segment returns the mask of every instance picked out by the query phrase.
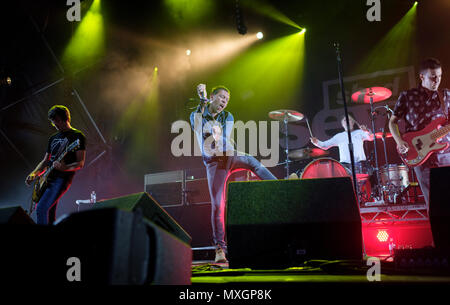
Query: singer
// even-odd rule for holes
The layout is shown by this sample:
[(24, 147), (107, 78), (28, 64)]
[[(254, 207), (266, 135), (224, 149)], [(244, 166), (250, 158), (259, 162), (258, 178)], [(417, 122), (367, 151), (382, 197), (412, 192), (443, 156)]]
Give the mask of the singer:
[(213, 241), (216, 248), (215, 263), (226, 262), (227, 246), (225, 240), (225, 200), (224, 192), (226, 185), (226, 181), (228, 174), (231, 170), (240, 168), (250, 170), (256, 174), (261, 180), (273, 180), (277, 179), (271, 172), (252, 156), (235, 150), (234, 145), (230, 137), (234, 122), (234, 117), (230, 112), (223, 110), (227, 107), (230, 97), (230, 90), (223, 86), (216, 86), (211, 90), (210, 99), (207, 99), (206, 88), (206, 84), (199, 84), (197, 87), (197, 93), (200, 98), (200, 103), (195, 111), (191, 113), (190, 118), (191, 125), (195, 133), (197, 140), (202, 152), (203, 162), (206, 168), (208, 183), (212, 206), (211, 213), (211, 218)]

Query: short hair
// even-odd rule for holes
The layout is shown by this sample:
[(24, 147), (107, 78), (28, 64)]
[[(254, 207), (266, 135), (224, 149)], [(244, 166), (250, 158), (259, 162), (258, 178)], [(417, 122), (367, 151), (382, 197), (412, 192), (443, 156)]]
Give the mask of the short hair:
[(211, 95), (216, 95), (219, 91), (223, 90), (227, 92), (230, 96), (230, 90), (226, 87), (222, 85), (220, 85), (213, 87), (211, 90)]
[(66, 106), (60, 105), (55, 105), (51, 107), (48, 112), (48, 119), (50, 120), (54, 120), (57, 116), (63, 120), (66, 121), (70, 122), (71, 120), (70, 112), (68, 108)]
[(441, 64), (439, 60), (435, 58), (431, 58), (431, 57), (422, 61), (420, 65), (420, 73), (422, 73), (427, 70), (430, 69), (436, 69), (441, 67)]

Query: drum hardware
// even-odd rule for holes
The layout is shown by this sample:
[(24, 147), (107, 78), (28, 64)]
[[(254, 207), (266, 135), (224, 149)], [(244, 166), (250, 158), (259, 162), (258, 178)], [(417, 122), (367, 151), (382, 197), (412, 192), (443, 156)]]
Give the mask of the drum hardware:
[(379, 166), (377, 151), (376, 143), (375, 120), (375, 110), (374, 103), (380, 102), (385, 100), (389, 98), (392, 94), (391, 90), (381, 87), (370, 87), (358, 91), (352, 94), (352, 100), (357, 103), (370, 103), (370, 115), (373, 137), (373, 141), (375, 160), (375, 168), (377, 184), (376, 193), (374, 197), (375, 202), (383, 201), (383, 194), (380, 183)]
[(289, 158), (295, 160), (302, 160), (320, 157), (323, 157), (329, 155), (329, 152), (318, 148), (300, 148), (302, 149), (292, 150), (292, 151), (288, 153)]
[(286, 172), (286, 179), (290, 178), (289, 177), (289, 163), (291, 162), (289, 159), (289, 146), (288, 123), (301, 121), (304, 117), (305, 116), (301, 113), (293, 110), (277, 110), (269, 112), (269, 117), (272, 119), (276, 120), (281, 121), (284, 123), (285, 131), (285, 150), (286, 158), (285, 162), (279, 164), (285, 164)]

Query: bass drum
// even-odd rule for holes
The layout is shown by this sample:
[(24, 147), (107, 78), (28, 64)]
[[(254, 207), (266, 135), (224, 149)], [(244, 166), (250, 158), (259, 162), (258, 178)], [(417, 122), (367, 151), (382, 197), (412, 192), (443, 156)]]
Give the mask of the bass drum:
[(335, 160), (331, 158), (319, 158), (309, 163), (303, 170), (300, 176), (300, 179), (324, 178), (341, 177), (352, 177), (348, 171), (342, 164)]

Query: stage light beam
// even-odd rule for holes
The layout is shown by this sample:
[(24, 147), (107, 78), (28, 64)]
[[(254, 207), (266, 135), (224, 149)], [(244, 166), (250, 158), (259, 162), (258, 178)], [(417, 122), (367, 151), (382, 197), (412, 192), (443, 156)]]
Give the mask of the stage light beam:
[(94, 0), (91, 5), (85, 16), (81, 21), (63, 53), (62, 60), (64, 66), (68, 69), (73, 71), (74, 70), (82, 69), (96, 61), (103, 54), (104, 48), (104, 30), (103, 17), (101, 11), (101, 0)]
[(416, 5), (413, 5), (408, 11), (370, 51), (366, 57), (361, 62), (354, 73), (369, 73), (382, 70), (403, 67), (411, 64), (417, 56), (416, 57), (417, 50), (416, 35)]

